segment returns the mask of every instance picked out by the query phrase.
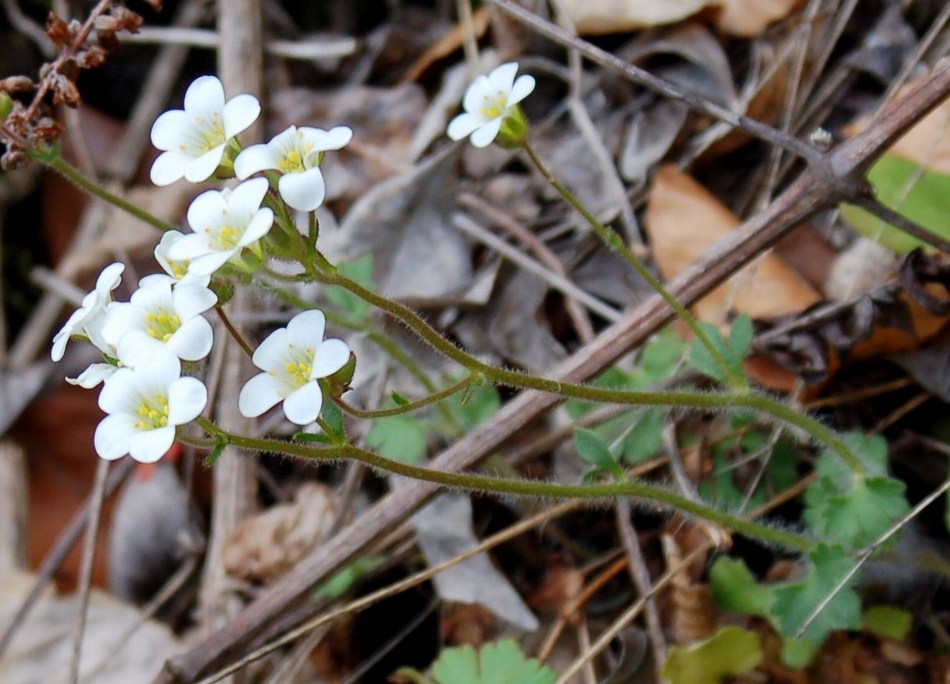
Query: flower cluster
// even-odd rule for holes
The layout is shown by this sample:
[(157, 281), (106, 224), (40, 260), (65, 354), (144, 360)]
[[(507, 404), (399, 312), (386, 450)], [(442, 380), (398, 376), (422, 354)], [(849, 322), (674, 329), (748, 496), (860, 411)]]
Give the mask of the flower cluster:
[[(238, 179), (233, 188), (207, 190), (194, 198), (185, 215), (191, 232), (166, 231), (153, 252), (163, 272), (143, 277), (127, 302), (112, 301), (125, 267), (119, 262), (104, 268), (93, 289), (53, 339), (51, 358), (59, 362), (71, 337), (87, 340), (103, 354), (103, 362), (93, 364), (70, 382), (89, 389), (102, 385), (98, 404), (107, 415), (95, 430), (95, 448), (103, 459), (115, 459), (128, 454), (141, 462), (155, 462), (173, 446), (177, 427), (196, 419), (207, 403), (207, 389), (198, 378), (182, 374), (182, 362), (198, 362), (209, 355), (215, 337), (204, 313), (221, 305), (211, 279), (253, 275), (269, 257), (287, 256), (276, 237), (269, 241), (274, 228), (286, 238), (301, 239), (290, 210), (313, 212), (323, 204), (327, 190), (320, 166), (327, 151), (339, 150), (349, 143), (353, 133), (346, 125), (324, 129), (291, 126), (268, 142), (242, 149), (235, 136), (250, 127), (261, 113), (260, 102), (247, 93), (227, 100), (221, 82), (211, 75), (195, 80), (186, 92), (183, 110), (171, 110), (158, 117), (151, 130), (151, 141), (161, 152), (150, 170), (153, 183), (167, 185), (183, 178), (196, 184), (212, 177)], [(325, 315), (314, 308), (295, 315), (286, 326), (271, 333), (253, 353), (252, 362), (262, 372), (249, 379), (237, 397), (241, 414), (256, 418), (280, 403), (288, 420), (304, 427), (318, 420), (330, 379), (350, 364), (351, 351), (341, 339), (324, 339)], [(518, 65), (510, 62), (477, 79), (464, 95), (464, 111), (449, 124), (448, 135), (457, 140), (470, 135), (474, 145), (484, 148), (500, 136), (500, 145), (523, 144), (528, 125), (518, 103), (535, 88), (532, 76), (516, 77)]]
[[(127, 302), (112, 301), (125, 266), (118, 262), (103, 269), (94, 288), (53, 339), (51, 358), (59, 362), (71, 337), (89, 341), (104, 357), (68, 382), (90, 389), (102, 385), (98, 404), (107, 415), (95, 430), (95, 447), (101, 458), (114, 459), (127, 454), (142, 462), (155, 462), (173, 445), (177, 427), (193, 420), (206, 408), (207, 391), (200, 379), (182, 374), (182, 362), (197, 362), (208, 356), (214, 341), (212, 327), (203, 314), (220, 302), (211, 287), (212, 277), (250, 271), (262, 264), (267, 252), (262, 242), (281, 219), (283, 232), (296, 232), (288, 208), (309, 212), (321, 207), (327, 192), (320, 165), (326, 151), (342, 149), (353, 135), (345, 125), (326, 130), (292, 126), (267, 143), (241, 150), (235, 136), (253, 124), (262, 109), (256, 97), (246, 94), (226, 100), (221, 82), (211, 75), (194, 80), (184, 98), (184, 109), (164, 112), (152, 126), (151, 141), (161, 152), (151, 168), (151, 178), (157, 185), (167, 185), (183, 178), (194, 183), (236, 175), (241, 182), (232, 188), (207, 190), (196, 197), (187, 210), (188, 232), (165, 231), (153, 254), (163, 272), (143, 277)], [(324, 395), (318, 381), (339, 371), (349, 361), (350, 351), (342, 340), (323, 340), (325, 320), (321, 311), (305, 311), (265, 339), (252, 359), (263, 372), (250, 380), (239, 395), (239, 409), (254, 418), (282, 401), (288, 419), (300, 425), (312, 424), (320, 414)]]

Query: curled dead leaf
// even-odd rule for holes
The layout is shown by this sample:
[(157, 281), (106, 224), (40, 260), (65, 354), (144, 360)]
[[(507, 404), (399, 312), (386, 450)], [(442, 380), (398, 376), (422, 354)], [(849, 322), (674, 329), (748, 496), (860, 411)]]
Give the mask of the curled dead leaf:
[(317, 483), (305, 483), (299, 489), (293, 503), (277, 505), (262, 513), (245, 520), (232, 531), (227, 540), (223, 552), (223, 565), (228, 574), (249, 581), (259, 581), (271, 579), (285, 573), (327, 537), (338, 514), (338, 501), (333, 490)]

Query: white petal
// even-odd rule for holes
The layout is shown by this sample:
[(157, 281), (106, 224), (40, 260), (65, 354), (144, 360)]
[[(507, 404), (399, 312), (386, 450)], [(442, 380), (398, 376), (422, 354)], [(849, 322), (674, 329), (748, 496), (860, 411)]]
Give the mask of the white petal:
[(94, 436), (94, 442), (95, 450), (101, 458), (108, 460), (116, 460), (129, 452), (130, 442), (136, 432), (134, 427), (135, 419), (130, 415), (124, 414), (108, 415), (98, 424)]
[(104, 341), (108, 344), (117, 345), (125, 334), (134, 329), (142, 328), (144, 313), (140, 307), (130, 303), (116, 303), (116, 305), (110, 308), (106, 317), (101, 331)]
[[(171, 308), (173, 305), (171, 284), (167, 280), (156, 279), (146, 276), (139, 280), (139, 288), (130, 296), (130, 305), (148, 310), (160, 307)], [(123, 303), (119, 303), (115, 308), (118, 309)]]
[(171, 110), (165, 112), (158, 117), (152, 126), (150, 136), (153, 145), (160, 150), (170, 150), (177, 149), (182, 142), (184, 137), (183, 132), (191, 127), (190, 117), (182, 110)]
[[(189, 266), (189, 273), (193, 273), (197, 276), (202, 276), (209, 279), (211, 275), (225, 264), (237, 251), (237, 249), (225, 251), (211, 251), (193, 258)], [(208, 282), (206, 279), (204, 286), (207, 286)]]
[(201, 316), (196, 316), (182, 323), (181, 327), (169, 338), (167, 345), (178, 357), (184, 360), (194, 361), (199, 360), (207, 356), (213, 345), (213, 332), (209, 322)]
[(134, 368), (153, 363), (155, 355), (163, 353), (165, 345), (142, 330), (130, 330), (123, 335), (116, 346), (117, 357), (124, 367)]
[(273, 212), (270, 208), (264, 207), (254, 214), (253, 218), (246, 228), (244, 233), (238, 242), (238, 247), (245, 247), (253, 243), (266, 235), (272, 226), (274, 221), (274, 216)]
[(78, 309), (72, 313), (58, 333), (53, 337), (53, 345), (51, 351), (51, 357), (53, 361), (58, 361), (62, 359), (67, 342), (72, 335), (80, 332), (79, 328), (82, 320), (85, 316), (87, 312), (82, 309)]
[(323, 342), (317, 347), (311, 369), (311, 379), (327, 377), (341, 369), (349, 361), (350, 351), (346, 343), (338, 339), (330, 339)]
[(132, 379), (139, 394), (150, 396), (157, 394), (167, 394), (167, 389), (181, 375), (181, 365), (179, 359), (171, 352), (163, 346), (156, 349), (148, 363), (139, 364), (132, 372)]
[(315, 421), (319, 415), (322, 405), (322, 393), (317, 381), (311, 381), (294, 391), (284, 399), (283, 408), (285, 414), (290, 421), (298, 425), (307, 425)]
[(224, 151), (224, 145), (218, 145), (207, 152), (196, 158), (190, 164), (185, 170), (184, 176), (189, 182), (196, 183), (202, 182), (211, 177), (219, 165)]
[(150, 173), (150, 179), (155, 185), (163, 187), (171, 184), (183, 177), (190, 158), (177, 151), (167, 151), (158, 156), (151, 168)]
[(269, 144), (257, 144), (243, 150), (234, 161), (234, 168), (237, 178), (243, 180), (255, 173), (265, 170), (275, 170), (279, 168), (279, 154)]
[(453, 140), (461, 140), (463, 139), (485, 123), (485, 119), (475, 114), (465, 112), (455, 117), (449, 124), (447, 131), (448, 136)]
[(121, 274), (124, 272), (125, 266), (122, 262), (115, 262), (104, 268), (98, 277), (95, 289), (100, 298), (105, 299), (110, 297), (110, 293), (118, 286), (121, 280)]
[(198, 195), (191, 203), (187, 211), (187, 220), (193, 231), (200, 233), (206, 228), (217, 228), (227, 207), (227, 203), (221, 192), (216, 190), (209, 190)]
[(261, 373), (251, 378), (243, 387), (240, 393), (238, 404), (240, 413), (244, 416), (250, 418), (259, 416), (281, 401), (283, 385), (273, 376), (267, 373)]
[(177, 261), (191, 260), (200, 255), (206, 254), (211, 251), (203, 234), (195, 233), (190, 233), (174, 243), (169, 247), (167, 255), (169, 259)]
[[(170, 288), (177, 282), (174, 278), (170, 278), (166, 273), (157, 274), (149, 274), (141, 278), (138, 286), (147, 288), (159, 285), (165, 286), (166, 285)], [(116, 304), (121, 304), (121, 302), (116, 302)]]
[(205, 312), (217, 303), (217, 297), (214, 292), (207, 288), (193, 284), (181, 283), (174, 288), (171, 294), (175, 311), (183, 322)]
[(300, 131), (309, 131), (308, 139), (313, 145), (316, 150), (323, 151), (338, 150), (348, 144), (352, 138), (353, 134), (352, 130), (347, 126), (337, 126), (327, 131), (322, 129), (314, 128), (307, 129), (301, 128)]
[(252, 361), (258, 368), (268, 371), (282, 368), (284, 363), (287, 352), (287, 328), (279, 328), (270, 334), (258, 347), (253, 354)]
[(478, 112), (481, 108), (486, 96), (493, 95), (492, 89), (492, 85), (487, 76), (482, 75), (476, 78), (474, 82), (468, 88), (463, 99), (463, 108), (468, 112)]
[(132, 458), (141, 463), (154, 463), (161, 459), (171, 448), (174, 442), (175, 434), (175, 427), (167, 426), (162, 428), (138, 432), (131, 437), (129, 444), (129, 453)]
[(230, 192), (227, 201), (228, 209), (233, 216), (238, 217), (251, 216), (258, 211), (268, 190), (269, 184), (266, 178), (255, 178), (241, 183)]
[(204, 410), (207, 402), (207, 389), (201, 381), (193, 377), (183, 377), (170, 384), (168, 391), (168, 404), (169, 408), (168, 421), (169, 425), (176, 426), (192, 421)]
[(319, 309), (311, 309), (299, 313), (290, 320), (287, 326), (287, 345), (293, 344), (298, 347), (304, 347), (308, 346), (316, 348), (323, 339), (325, 328), (325, 315)]
[(225, 105), (223, 85), (216, 76), (203, 76), (198, 78), (191, 84), (186, 92), (184, 100), (184, 108), (191, 117), (203, 117), (207, 119), (223, 110)]
[(322, 173), (317, 166), (302, 172), (282, 175), (277, 183), (281, 196), (288, 206), (299, 211), (310, 212), (321, 206), (325, 198), (326, 189)]
[(474, 146), (480, 148), (488, 147), (497, 136), (502, 124), (502, 117), (499, 117), (486, 123), (471, 134), (471, 141)]
[(106, 414), (120, 414), (132, 411), (136, 402), (135, 393), (135, 388), (132, 378), (133, 371), (127, 368), (120, 368), (110, 375), (99, 394), (98, 405)]
[(257, 98), (249, 94), (240, 94), (231, 99), (224, 106), (222, 116), (226, 138), (231, 138), (251, 126), (258, 117), (261, 111), (261, 106)]
[(491, 72), (488, 76), (493, 91), (500, 91), (506, 95), (506, 97), (510, 94), (519, 66), (516, 62), (509, 62), (499, 66)]
[(529, 75), (521, 75), (514, 83), (512, 87), (511, 93), (508, 98), (508, 105), (510, 106), (520, 102), (535, 89), (535, 79)]
[(107, 363), (93, 363), (76, 378), (66, 378), (66, 382), (73, 385), (77, 385), (86, 389), (91, 389), (103, 382), (118, 370), (117, 367)]

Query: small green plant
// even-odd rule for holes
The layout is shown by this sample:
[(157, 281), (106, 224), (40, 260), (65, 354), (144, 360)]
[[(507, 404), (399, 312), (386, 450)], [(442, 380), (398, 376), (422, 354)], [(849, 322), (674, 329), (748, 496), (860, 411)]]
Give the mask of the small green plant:
[(431, 667), (431, 677), (410, 668), (401, 668), (395, 675), (395, 681), (417, 684), (555, 684), (556, 676), (553, 670), (540, 664), (537, 660), (525, 657), (514, 640), (507, 639), (500, 641), (487, 643), (477, 650), (470, 646), (444, 648)]

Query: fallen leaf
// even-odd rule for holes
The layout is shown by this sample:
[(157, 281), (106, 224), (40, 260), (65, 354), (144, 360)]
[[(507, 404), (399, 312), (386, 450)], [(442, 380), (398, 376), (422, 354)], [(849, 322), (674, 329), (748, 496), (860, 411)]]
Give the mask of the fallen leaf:
[(327, 537), (337, 514), (337, 499), (333, 490), (315, 483), (305, 483), (299, 488), (293, 503), (277, 505), (244, 521), (233, 530), (229, 536), (223, 552), (223, 564), (227, 574), (247, 580), (265, 580), (281, 575), (292, 567)]
[(561, 0), (558, 6), (580, 34), (602, 34), (626, 32), (635, 29), (649, 27), (677, 22), (694, 14), (709, 4), (709, 0), (670, 0), (654, 1), (634, 0), (601, 0), (597, 2), (586, 0)]
[[(710, 193), (692, 178), (671, 165), (665, 165), (658, 170), (650, 193), (645, 222), (655, 260), (665, 280), (671, 279), (694, 262), (713, 245), (740, 225), (740, 221)], [(737, 313), (744, 313), (753, 318), (771, 318), (799, 312), (820, 300), (819, 296), (803, 279), (776, 256), (767, 254), (714, 290), (695, 305), (694, 309), (700, 319), (718, 323), (722, 321), (730, 308)]]
[(721, 0), (719, 9), (716, 16), (716, 26), (722, 32), (730, 35), (749, 38), (758, 35), (772, 23), (786, 17), (803, 3), (802, 0)]
[[(505, 577), (492, 564), (487, 554), (481, 553), (436, 575), (433, 579), (438, 595), (444, 600), (481, 605), (498, 617), (519, 628), (532, 631), (538, 628), (537, 619)], [(443, 494), (413, 516), (412, 521), (419, 544), (430, 567), (439, 564), (477, 545), (479, 541), (473, 532), (471, 502), (468, 496), (460, 494)]]

